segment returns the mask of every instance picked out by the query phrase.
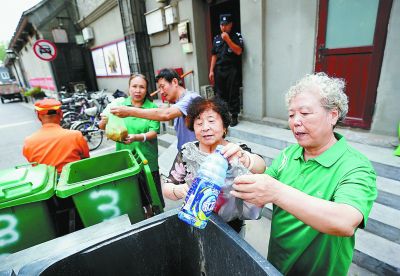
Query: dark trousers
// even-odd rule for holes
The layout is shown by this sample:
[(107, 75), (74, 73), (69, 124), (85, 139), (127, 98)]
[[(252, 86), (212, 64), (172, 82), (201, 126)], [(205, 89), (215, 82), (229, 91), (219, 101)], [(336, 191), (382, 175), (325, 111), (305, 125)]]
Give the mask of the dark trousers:
[(239, 71), (237, 68), (230, 66), (222, 66), (216, 65), (214, 69), (214, 81), (215, 79), (214, 87), (215, 95), (224, 100), (228, 104), (229, 110), (233, 117), (237, 117), (240, 111), (239, 85), (240, 76), (239, 75)]

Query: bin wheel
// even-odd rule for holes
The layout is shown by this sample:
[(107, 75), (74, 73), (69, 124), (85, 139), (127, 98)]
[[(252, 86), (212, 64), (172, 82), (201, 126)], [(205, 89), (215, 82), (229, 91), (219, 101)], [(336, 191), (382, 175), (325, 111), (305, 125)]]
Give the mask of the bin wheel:
[(28, 99), (25, 95), (23, 98), (24, 98), (25, 103), (28, 103)]
[(101, 144), (103, 140), (103, 130), (99, 129), (98, 126), (90, 121), (84, 121), (74, 126), (74, 129), (77, 130), (81, 131), (87, 142), (89, 147), (89, 150), (92, 151), (100, 147)]

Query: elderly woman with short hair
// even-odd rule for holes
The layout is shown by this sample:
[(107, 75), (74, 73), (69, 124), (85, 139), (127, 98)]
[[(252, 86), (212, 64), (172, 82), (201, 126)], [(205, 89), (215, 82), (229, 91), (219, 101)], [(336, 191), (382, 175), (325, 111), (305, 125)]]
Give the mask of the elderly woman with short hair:
[(367, 158), (348, 144), (345, 138), (334, 131), (335, 125), (344, 119), (348, 110), (348, 101), (344, 91), (345, 84), (343, 80), (329, 77), (324, 72), (306, 76), (290, 89), (286, 97), (289, 114), (289, 125), (298, 143), (283, 150), (264, 174), (239, 176), (235, 180), (233, 195), (259, 206), (273, 202), (273, 211), (268, 256), (268, 260), (284, 274), (297, 275), (346, 275), (351, 264), (355, 241), (355, 233), (358, 228), (364, 228), (373, 203), (377, 196), (375, 172)]
[[(265, 162), (260, 156), (253, 154), (247, 146), (243, 144), (238, 144), (230, 142), (225, 139), (231, 120), (227, 104), (219, 98), (209, 99), (198, 97), (192, 101), (188, 109), (186, 120), (187, 129), (194, 131), (197, 141), (184, 144), (181, 151), (177, 155), (168, 176), (162, 186), (164, 196), (172, 200), (178, 200), (185, 197), (193, 180), (196, 176), (201, 165), (209, 154), (214, 152), (218, 145), (223, 145), (222, 153), (229, 161), (226, 184), (221, 191), (228, 196), (234, 178), (238, 175), (256, 173), (261, 173), (265, 171)], [(228, 205), (233, 206), (226, 203), (218, 210), (216, 210), (229, 225), (238, 232), (240, 232), (243, 224), (242, 218), (248, 219), (253, 215), (258, 218), (259, 213), (253, 214), (251, 206), (246, 206), (244, 213), (234, 213), (239, 210), (232, 210), (232, 212), (225, 212)], [(220, 195), (219, 202), (222, 202), (223, 195)], [(241, 200), (237, 204), (244, 205)], [(235, 201), (228, 203), (236, 203), (234, 198), (230, 197)]]

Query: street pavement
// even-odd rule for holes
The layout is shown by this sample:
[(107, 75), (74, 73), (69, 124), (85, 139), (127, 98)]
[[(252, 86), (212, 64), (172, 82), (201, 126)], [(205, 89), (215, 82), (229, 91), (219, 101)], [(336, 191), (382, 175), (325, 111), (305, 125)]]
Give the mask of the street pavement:
[(24, 138), (32, 133), (40, 127), (40, 123), (37, 119), (33, 109), (21, 103), (15, 102), (0, 104), (0, 170), (5, 169), (14, 167), (14, 166), (28, 163), (22, 154), (22, 150)]

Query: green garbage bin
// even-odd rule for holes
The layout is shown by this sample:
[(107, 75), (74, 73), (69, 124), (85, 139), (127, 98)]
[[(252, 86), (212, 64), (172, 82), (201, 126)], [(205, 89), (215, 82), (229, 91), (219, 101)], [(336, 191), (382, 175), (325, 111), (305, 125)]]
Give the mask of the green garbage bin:
[(56, 189), (56, 195), (61, 198), (72, 197), (79, 214), (85, 227), (90, 226), (120, 215), (127, 214), (133, 224), (144, 219), (144, 213), (139, 189), (138, 174), (141, 168), (129, 150), (122, 150), (115, 152), (86, 159), (67, 164), (63, 169), (58, 183)]
[(16, 166), (15, 168), (0, 171), (0, 254), (6, 254), (15, 252), (40, 243), (47, 241), (56, 237), (55, 230), (55, 226), (50, 212), (46, 203), (55, 193), (54, 189), (57, 175), (55, 168), (47, 165), (39, 165), (32, 167), (32, 164)]

